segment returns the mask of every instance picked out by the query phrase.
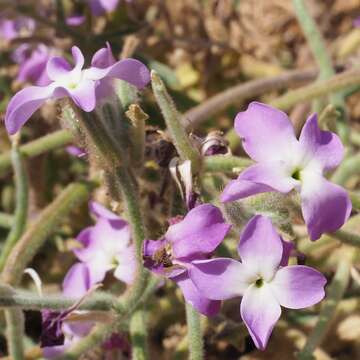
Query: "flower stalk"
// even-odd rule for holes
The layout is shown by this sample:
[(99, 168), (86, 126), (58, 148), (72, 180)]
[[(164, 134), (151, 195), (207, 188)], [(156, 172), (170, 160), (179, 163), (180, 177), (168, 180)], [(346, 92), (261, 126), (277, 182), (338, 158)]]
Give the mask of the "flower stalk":
[(188, 331), (188, 340), (190, 356), (189, 359), (192, 360), (201, 360), (204, 358), (203, 351), (204, 344), (203, 343), (203, 339), (201, 325), (201, 318), (199, 313), (187, 302), (185, 306), (186, 308), (186, 315)]
[(147, 353), (148, 353), (147, 348), (147, 327), (144, 325), (146, 321), (145, 316), (145, 312), (143, 308), (138, 308), (140, 309), (135, 310), (131, 317), (130, 324), (130, 334), (132, 345), (132, 360), (145, 360), (148, 358)]

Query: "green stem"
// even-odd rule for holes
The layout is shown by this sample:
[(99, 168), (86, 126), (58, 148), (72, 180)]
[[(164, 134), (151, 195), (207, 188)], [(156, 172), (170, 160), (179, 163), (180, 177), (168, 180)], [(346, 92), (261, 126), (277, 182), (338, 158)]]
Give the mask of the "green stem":
[[(296, 15), (304, 33), (318, 66), (320, 72), (319, 79), (323, 80), (331, 78), (335, 73), (331, 59), (326, 48), (324, 40), (321, 33), (306, 6), (304, 0), (293, 0), (293, 3)], [(345, 102), (343, 94), (334, 92), (330, 94), (330, 101), (344, 116), (340, 118), (345, 117)], [(344, 124), (338, 129), (342, 132), (345, 130)], [(342, 138), (346, 138), (348, 136), (342, 136)]]
[(130, 324), (130, 335), (132, 346), (132, 360), (145, 360), (148, 358), (147, 353), (147, 329), (144, 325), (146, 321), (145, 316), (145, 312), (143, 308), (138, 308), (140, 309), (135, 310), (131, 317)]
[(201, 360), (204, 358), (203, 351), (204, 344), (203, 343), (203, 339), (201, 327), (200, 314), (188, 303), (186, 303), (186, 314), (188, 334), (189, 351), (190, 355), (189, 360)]
[(25, 359), (24, 355), (24, 351), (23, 336), (25, 330), (24, 327), (24, 316), (22, 310), (18, 309), (9, 309), (5, 311), (5, 318), (7, 326), (6, 329), (6, 335), (8, 346), (8, 352), (13, 360), (23, 360)]
[(33, 258), (39, 249), (49, 237), (56, 229), (59, 224), (63, 221), (64, 217), (68, 216), (74, 208), (88, 201), (91, 187), (87, 184), (83, 183), (73, 183), (65, 188), (55, 199), (55, 200), (44, 209), (33, 223), (32, 223), (13, 249), (8, 257), (3, 271), (1, 275), (1, 279), (4, 283), (17, 286), (20, 282), (25, 268)]
[[(43, 309), (62, 310), (70, 307), (78, 301), (76, 299), (67, 298), (60, 294), (58, 295), (42, 296), (24, 291), (18, 290), (9, 291), (5, 294), (2, 293), (1, 286), (0, 289), (0, 307), (9, 308), (20, 308), (24, 310), (39, 310)], [(109, 310), (113, 307), (114, 303), (117, 299), (112, 295), (105, 293), (98, 293), (96, 292), (83, 302), (79, 308), (82, 310), (102, 310), (104, 311)]]
[(272, 106), (282, 110), (289, 110), (293, 106), (298, 103), (309, 101), (314, 99), (337, 91), (342, 90), (351, 86), (360, 84), (360, 69), (351, 69), (340, 74), (336, 75), (329, 79), (313, 83), (309, 85), (293, 90), (289, 91), (283, 95), (270, 102)]
[(157, 102), (160, 108), (167, 126), (169, 133), (180, 156), (184, 160), (191, 160), (194, 172), (194, 173), (199, 171), (201, 163), (201, 157), (199, 151), (195, 148), (194, 148), (186, 131), (181, 122), (181, 116), (177, 110), (173, 101), (167, 91), (163, 82), (154, 70), (151, 72), (152, 82), (152, 88)]
[(340, 302), (348, 285), (350, 276), (350, 262), (346, 259), (342, 259), (339, 263), (334, 277), (331, 284), (328, 288), (327, 297), (323, 304), (322, 308), (319, 315), (318, 321), (314, 328), (308, 337), (304, 348), (298, 353), (297, 358), (300, 360), (309, 360), (314, 359), (312, 355), (315, 350), (321, 343), (325, 337), (329, 329), (331, 321), (335, 314), (338, 303)]
[(203, 167), (204, 167), (204, 171), (209, 172), (233, 172), (236, 170), (244, 168), (249, 166), (253, 163), (251, 159), (234, 156), (215, 155), (213, 156), (209, 156), (204, 158), (204, 162)]
[[(70, 144), (72, 140), (72, 136), (71, 133), (65, 130), (60, 130), (53, 133), (32, 141), (24, 145), (20, 146), (19, 150), (24, 156), (29, 157), (34, 157), (47, 152), (66, 145)], [(10, 151), (0, 155), (0, 174), (2, 174), (11, 167), (11, 153)]]
[(28, 180), (22, 155), (17, 145), (13, 145), (13, 148), (11, 154), (14, 172), (14, 176), (16, 192), (16, 206), (15, 215), (13, 221), (13, 225), (6, 239), (0, 255), (0, 272), (1, 272), (8, 257), (11, 251), (25, 230), (27, 220), (28, 206)]

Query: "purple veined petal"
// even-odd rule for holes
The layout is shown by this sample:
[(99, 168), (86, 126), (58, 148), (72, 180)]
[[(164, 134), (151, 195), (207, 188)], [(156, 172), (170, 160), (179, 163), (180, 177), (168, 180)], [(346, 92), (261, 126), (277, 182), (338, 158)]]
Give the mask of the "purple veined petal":
[(116, 61), (114, 57), (109, 43), (107, 41), (106, 48), (102, 48), (100, 49), (93, 55), (91, 63), (91, 67), (99, 68), (103, 69), (107, 68), (115, 63)]
[(254, 273), (260, 275), (267, 281), (271, 280), (275, 273), (282, 259), (283, 251), (282, 241), (280, 237), (269, 218), (260, 215), (256, 215), (247, 223), (241, 235), (238, 247), (238, 251), (244, 266)]
[(311, 267), (300, 265), (293, 265), (291, 266), (287, 266), (279, 269), (270, 285), (274, 294), (281, 306), (292, 309), (299, 309), (311, 306), (321, 301), (325, 295), (324, 287), (327, 281), (325, 277), (319, 272)]
[(292, 124), (287, 115), (283, 112), (279, 110), (258, 102), (251, 102), (246, 111), (238, 113), (235, 119), (235, 130), (242, 139), (242, 144), (244, 149), (251, 158), (259, 162), (265, 162), (282, 160), (288, 156), (290, 151), (296, 147), (297, 142)]
[(210, 204), (204, 204), (196, 207), (189, 211), (183, 220), (176, 224), (170, 226), (164, 237), (166, 239), (171, 242), (174, 258), (183, 258), (191, 256), (195, 254), (206, 254), (215, 250), (217, 246), (221, 243), (231, 227), (231, 225), (226, 224), (220, 210), (216, 207)]
[(267, 192), (271, 192), (275, 190), (269, 186), (245, 180), (235, 179), (237, 180), (231, 180), (225, 187), (221, 194), (220, 199), (222, 203), (233, 201), (251, 196), (257, 194)]
[(326, 171), (330, 170), (338, 166), (342, 160), (344, 151), (344, 149), (340, 139), (337, 135), (329, 131), (321, 131), (318, 125), (317, 114), (312, 114), (307, 120), (301, 132), (299, 140), (300, 144), (306, 153), (308, 157), (314, 161), (318, 162), (323, 170)]
[(83, 296), (91, 287), (89, 275), (89, 270), (86, 264), (82, 263), (75, 263), (69, 270), (66, 275), (63, 281), (63, 294), (68, 297), (75, 298), (79, 298)]
[(205, 297), (203, 293), (196, 288), (196, 287), (186, 273), (185, 273), (171, 279), (175, 281), (182, 291), (185, 301), (192, 305), (194, 309), (195, 309), (202, 314), (206, 316), (213, 316), (217, 314), (220, 310), (221, 305), (221, 301), (215, 300), (211, 300)]
[(134, 281), (136, 274), (137, 269), (137, 265), (135, 253), (135, 249), (133, 245), (129, 246), (116, 256), (116, 260), (117, 260), (119, 264), (116, 268), (114, 272), (114, 276), (118, 279), (126, 283), (126, 284), (130, 284)]
[(96, 80), (100, 80), (106, 77), (114, 78), (124, 80), (140, 89), (144, 88), (148, 84), (150, 80), (150, 74), (148, 68), (144, 64), (137, 60), (128, 58), (130, 59), (126, 59), (118, 61), (114, 64), (106, 68), (102, 68), (92, 67), (88, 69), (84, 70), (84, 75), (87, 79)]
[(265, 349), (269, 338), (273, 329), (281, 314), (281, 308), (276, 298), (275, 298), (268, 285), (263, 285), (262, 287), (258, 287), (254, 284), (247, 289), (242, 299), (240, 308), (241, 316), (246, 326), (255, 345), (260, 351)]
[(70, 96), (77, 106), (86, 112), (90, 112), (94, 110), (96, 105), (96, 96), (95, 92), (96, 86), (96, 82), (91, 80), (86, 79), (82, 79), (80, 83), (73, 89), (67, 89)]
[(256, 164), (251, 166), (242, 172), (238, 178), (238, 179), (231, 181), (225, 188), (221, 196), (221, 201), (224, 202), (233, 201), (253, 195), (265, 192), (277, 191), (283, 193), (289, 193), (299, 182), (291, 177), (288, 170), (288, 166), (282, 162), (279, 161), (265, 164)]
[(341, 187), (326, 180), (321, 174), (313, 173), (308, 173), (304, 171), (302, 176), (301, 201), (302, 213), (307, 226), (309, 235), (311, 240), (316, 240), (325, 232), (332, 232), (338, 230), (348, 219), (351, 213), (352, 205), (348, 193)]
[(69, 75), (69, 74), (72, 70), (72, 68), (68, 61), (62, 57), (54, 56), (52, 57), (51, 57), (47, 63), (46, 70), (48, 75), (51, 80), (55, 81), (64, 77), (65, 76)]
[(218, 300), (225, 300), (235, 297), (242, 296), (252, 280), (254, 274), (249, 274), (246, 268), (238, 261), (228, 258), (216, 258), (216, 259), (193, 261), (191, 266), (188, 271), (189, 276), (202, 295), (209, 299)]
[(10, 101), (8, 105), (5, 117), (5, 125), (8, 132), (11, 135), (15, 134), (27, 121), (33, 114), (37, 110), (38, 110), (45, 101), (52, 97), (55, 87), (51, 84), (45, 87), (31, 86), (23, 89), (14, 95), (14, 96)]

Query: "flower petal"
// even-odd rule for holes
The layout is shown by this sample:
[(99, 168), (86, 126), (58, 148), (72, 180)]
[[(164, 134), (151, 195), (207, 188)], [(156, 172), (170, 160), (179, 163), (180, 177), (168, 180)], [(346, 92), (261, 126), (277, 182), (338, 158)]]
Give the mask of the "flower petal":
[(307, 266), (299, 265), (292, 265), (294, 266), (289, 266), (279, 269), (270, 285), (277, 299), (282, 306), (292, 309), (299, 309), (314, 305), (323, 299), (325, 295), (324, 287), (326, 283), (326, 278), (321, 273), (314, 269)]
[(191, 279), (199, 290), (201, 294), (207, 298), (215, 300), (223, 300), (228, 299), (242, 295), (249, 285), (251, 279), (244, 266), (238, 261), (228, 258), (218, 258), (214, 259), (194, 261), (188, 271)]
[(48, 62), (47, 61), (46, 71), (50, 79), (54, 81), (63, 77), (69, 74), (69, 73), (72, 69), (70, 64), (69, 64), (67, 60), (61, 57), (57, 57), (53, 56), (55, 57), (50, 58)]
[(83, 296), (91, 287), (89, 275), (89, 270), (86, 264), (82, 263), (75, 263), (69, 270), (66, 275), (63, 281), (63, 294), (68, 297), (75, 298), (79, 298)]
[(242, 139), (242, 144), (244, 149), (252, 159), (260, 162), (277, 161), (288, 157), (289, 153), (293, 147), (295, 147), (297, 142), (292, 124), (286, 114), (281, 111), (264, 104), (256, 102), (251, 102), (246, 111), (238, 113), (235, 119), (235, 130)]
[(128, 58), (130, 59), (126, 59), (118, 61), (114, 64), (106, 68), (102, 68), (92, 67), (88, 69), (84, 70), (84, 75), (87, 79), (96, 80), (100, 80), (106, 77), (117, 78), (126, 81), (140, 89), (144, 88), (150, 80), (150, 74), (148, 68), (144, 64), (137, 60)]
[(121, 219), (118, 215), (114, 213), (101, 204), (95, 201), (90, 201), (89, 204), (89, 208), (90, 212), (98, 218), (103, 218), (109, 220), (120, 220), (126, 223), (125, 221)]
[(215, 250), (216, 247), (221, 243), (231, 227), (231, 225), (225, 223), (220, 210), (216, 207), (210, 204), (204, 204), (194, 208), (188, 212), (184, 219), (178, 223), (170, 226), (164, 237), (166, 240), (170, 241), (172, 245), (173, 255), (176, 258), (182, 258), (191, 256), (195, 254), (207, 254)]
[(137, 265), (135, 254), (135, 249), (133, 244), (125, 249), (115, 257), (119, 264), (115, 269), (114, 276), (118, 279), (128, 284), (130, 284), (134, 281), (136, 273)]
[(94, 110), (96, 105), (96, 95), (95, 91), (96, 87), (96, 82), (88, 79), (82, 79), (80, 83), (76, 87), (75, 89), (67, 89), (70, 96), (77, 106), (86, 112), (90, 112)]
[(301, 132), (299, 140), (302, 147), (305, 151), (308, 157), (318, 162), (323, 170), (326, 171), (330, 170), (338, 166), (342, 160), (344, 151), (344, 149), (340, 139), (337, 135), (329, 131), (323, 131), (319, 129), (317, 118), (317, 114), (312, 114), (307, 120)]
[(238, 249), (242, 262), (252, 273), (260, 275), (267, 281), (271, 280), (282, 259), (283, 249), (282, 241), (280, 237), (269, 218), (260, 215), (256, 215), (249, 221), (242, 232), (239, 244)]
[(205, 297), (195, 286), (191, 280), (186, 273), (185, 273), (171, 279), (177, 283), (177, 284), (181, 289), (184, 296), (186, 302), (190, 303), (197, 311), (204, 315), (209, 316), (213, 316), (217, 314), (220, 310), (221, 305), (221, 301), (211, 300)]
[(325, 232), (332, 232), (337, 230), (346, 222), (350, 215), (352, 206), (349, 196), (345, 190), (338, 185), (331, 183), (319, 174), (313, 173), (308, 173), (303, 171), (302, 179), (303, 177), (301, 192), (301, 203), (303, 216), (308, 229), (309, 235), (311, 240), (316, 240)]
[(269, 338), (273, 329), (281, 314), (281, 309), (279, 303), (272, 293), (268, 285), (264, 285), (260, 288), (255, 285), (251, 285), (246, 291), (242, 299), (240, 308), (241, 316), (257, 348), (261, 350), (265, 349)]
[(44, 102), (48, 99), (52, 97), (54, 91), (54, 87), (51, 83), (50, 85), (45, 87), (31, 86), (23, 89), (14, 95), (14, 96), (10, 101), (8, 105), (5, 120), (6, 129), (10, 135), (15, 134), (25, 123), (33, 114), (37, 110), (39, 109)]
[(92, 58), (91, 65), (92, 67), (101, 68), (106, 68), (114, 64), (116, 61), (114, 57), (109, 43), (106, 43), (107, 47), (99, 49), (93, 56)]

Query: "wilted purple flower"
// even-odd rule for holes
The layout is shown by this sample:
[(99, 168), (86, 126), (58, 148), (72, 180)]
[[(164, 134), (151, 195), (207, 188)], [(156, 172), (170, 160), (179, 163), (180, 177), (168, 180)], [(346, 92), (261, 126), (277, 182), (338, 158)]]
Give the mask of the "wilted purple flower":
[(11, 40), (15, 38), (20, 37), (25, 34), (28, 35), (34, 32), (35, 26), (35, 21), (31, 18), (20, 16), (14, 19), (8, 19), (6, 13), (2, 13), (0, 21), (0, 37), (7, 40)]
[(135, 250), (131, 240), (130, 226), (127, 222), (98, 203), (90, 202), (90, 210), (97, 220), (95, 225), (86, 228), (78, 235), (77, 239), (83, 246), (82, 248), (73, 250), (78, 259), (86, 264), (89, 270), (89, 279), (91, 285), (102, 281), (108, 271), (114, 270), (114, 276), (118, 279), (128, 284), (132, 283), (136, 274), (136, 265)]
[(43, 44), (39, 44), (34, 48), (28, 44), (22, 44), (13, 52), (12, 57), (13, 61), (19, 65), (19, 72), (17, 78), (18, 81), (24, 82), (29, 81), (36, 85), (41, 86), (48, 85), (51, 81), (48, 76), (46, 70), (46, 66), (48, 61), (52, 55), (52, 50)]
[(274, 326), (281, 314), (281, 306), (292, 309), (304, 308), (315, 304), (322, 300), (325, 294), (324, 289), (327, 280), (321, 273), (307, 266), (300, 265), (280, 266), (283, 259), (283, 243), (269, 219), (258, 214), (250, 220), (243, 231), (238, 248), (241, 262), (228, 258), (220, 258), (193, 262), (193, 266), (190, 270), (190, 277), (202, 295), (214, 300), (223, 300), (242, 296), (240, 311), (243, 320), (257, 348), (264, 350)]
[(253, 102), (245, 112), (239, 112), (235, 120), (235, 129), (242, 139), (244, 149), (252, 159), (258, 162), (241, 173), (237, 180), (231, 181), (225, 188), (221, 196), (223, 202), (231, 201), (247, 197), (254, 194), (272, 191), (288, 193), (294, 189), (300, 192), (302, 212), (311, 239), (316, 240), (325, 232), (330, 232), (339, 229), (349, 218), (352, 206), (347, 192), (341, 187), (330, 182), (324, 177), (324, 173), (338, 166), (343, 156), (343, 147), (337, 135), (328, 131), (321, 131), (318, 126), (316, 114), (311, 115), (307, 120), (301, 132), (299, 139), (295, 137), (294, 129), (286, 114), (281, 111), (264, 104)]
[(220, 210), (216, 207), (210, 204), (204, 204), (196, 207), (187, 213), (184, 219), (169, 226), (165, 235), (159, 240), (146, 240), (144, 243), (144, 265), (155, 273), (163, 275), (176, 282), (181, 289), (183, 293), (185, 300), (191, 304), (199, 312), (209, 316), (216, 314), (220, 308), (220, 301), (212, 301), (198, 291), (188, 276), (188, 270), (192, 267), (191, 262), (195, 260), (206, 259), (216, 248), (223, 240), (230, 229), (231, 225), (225, 223)]
[(42, 87), (32, 86), (24, 89), (17, 93), (11, 100), (7, 108), (5, 119), (5, 123), (8, 133), (12, 134), (16, 133), (31, 116), (47, 99), (59, 99), (65, 97), (70, 97), (74, 102), (78, 106), (84, 111), (89, 112), (94, 110), (96, 105), (96, 101), (104, 95), (105, 87), (108, 92), (111, 79), (115, 78), (124, 80), (139, 88), (143, 88), (149, 82), (150, 78), (149, 72), (145, 65), (134, 59), (125, 59), (109, 65), (112, 59), (111, 49), (107, 48), (100, 49), (93, 57), (90, 68), (83, 69), (84, 63), (84, 58), (79, 48), (74, 46), (72, 50), (75, 66), (72, 68), (68, 62), (62, 57), (52, 57), (47, 64), (47, 74), (52, 81), (49, 85)]
[(95, 16), (99, 16), (104, 14), (105, 13), (114, 11), (118, 5), (119, 1), (120, 0), (88, 0), (91, 11)]

